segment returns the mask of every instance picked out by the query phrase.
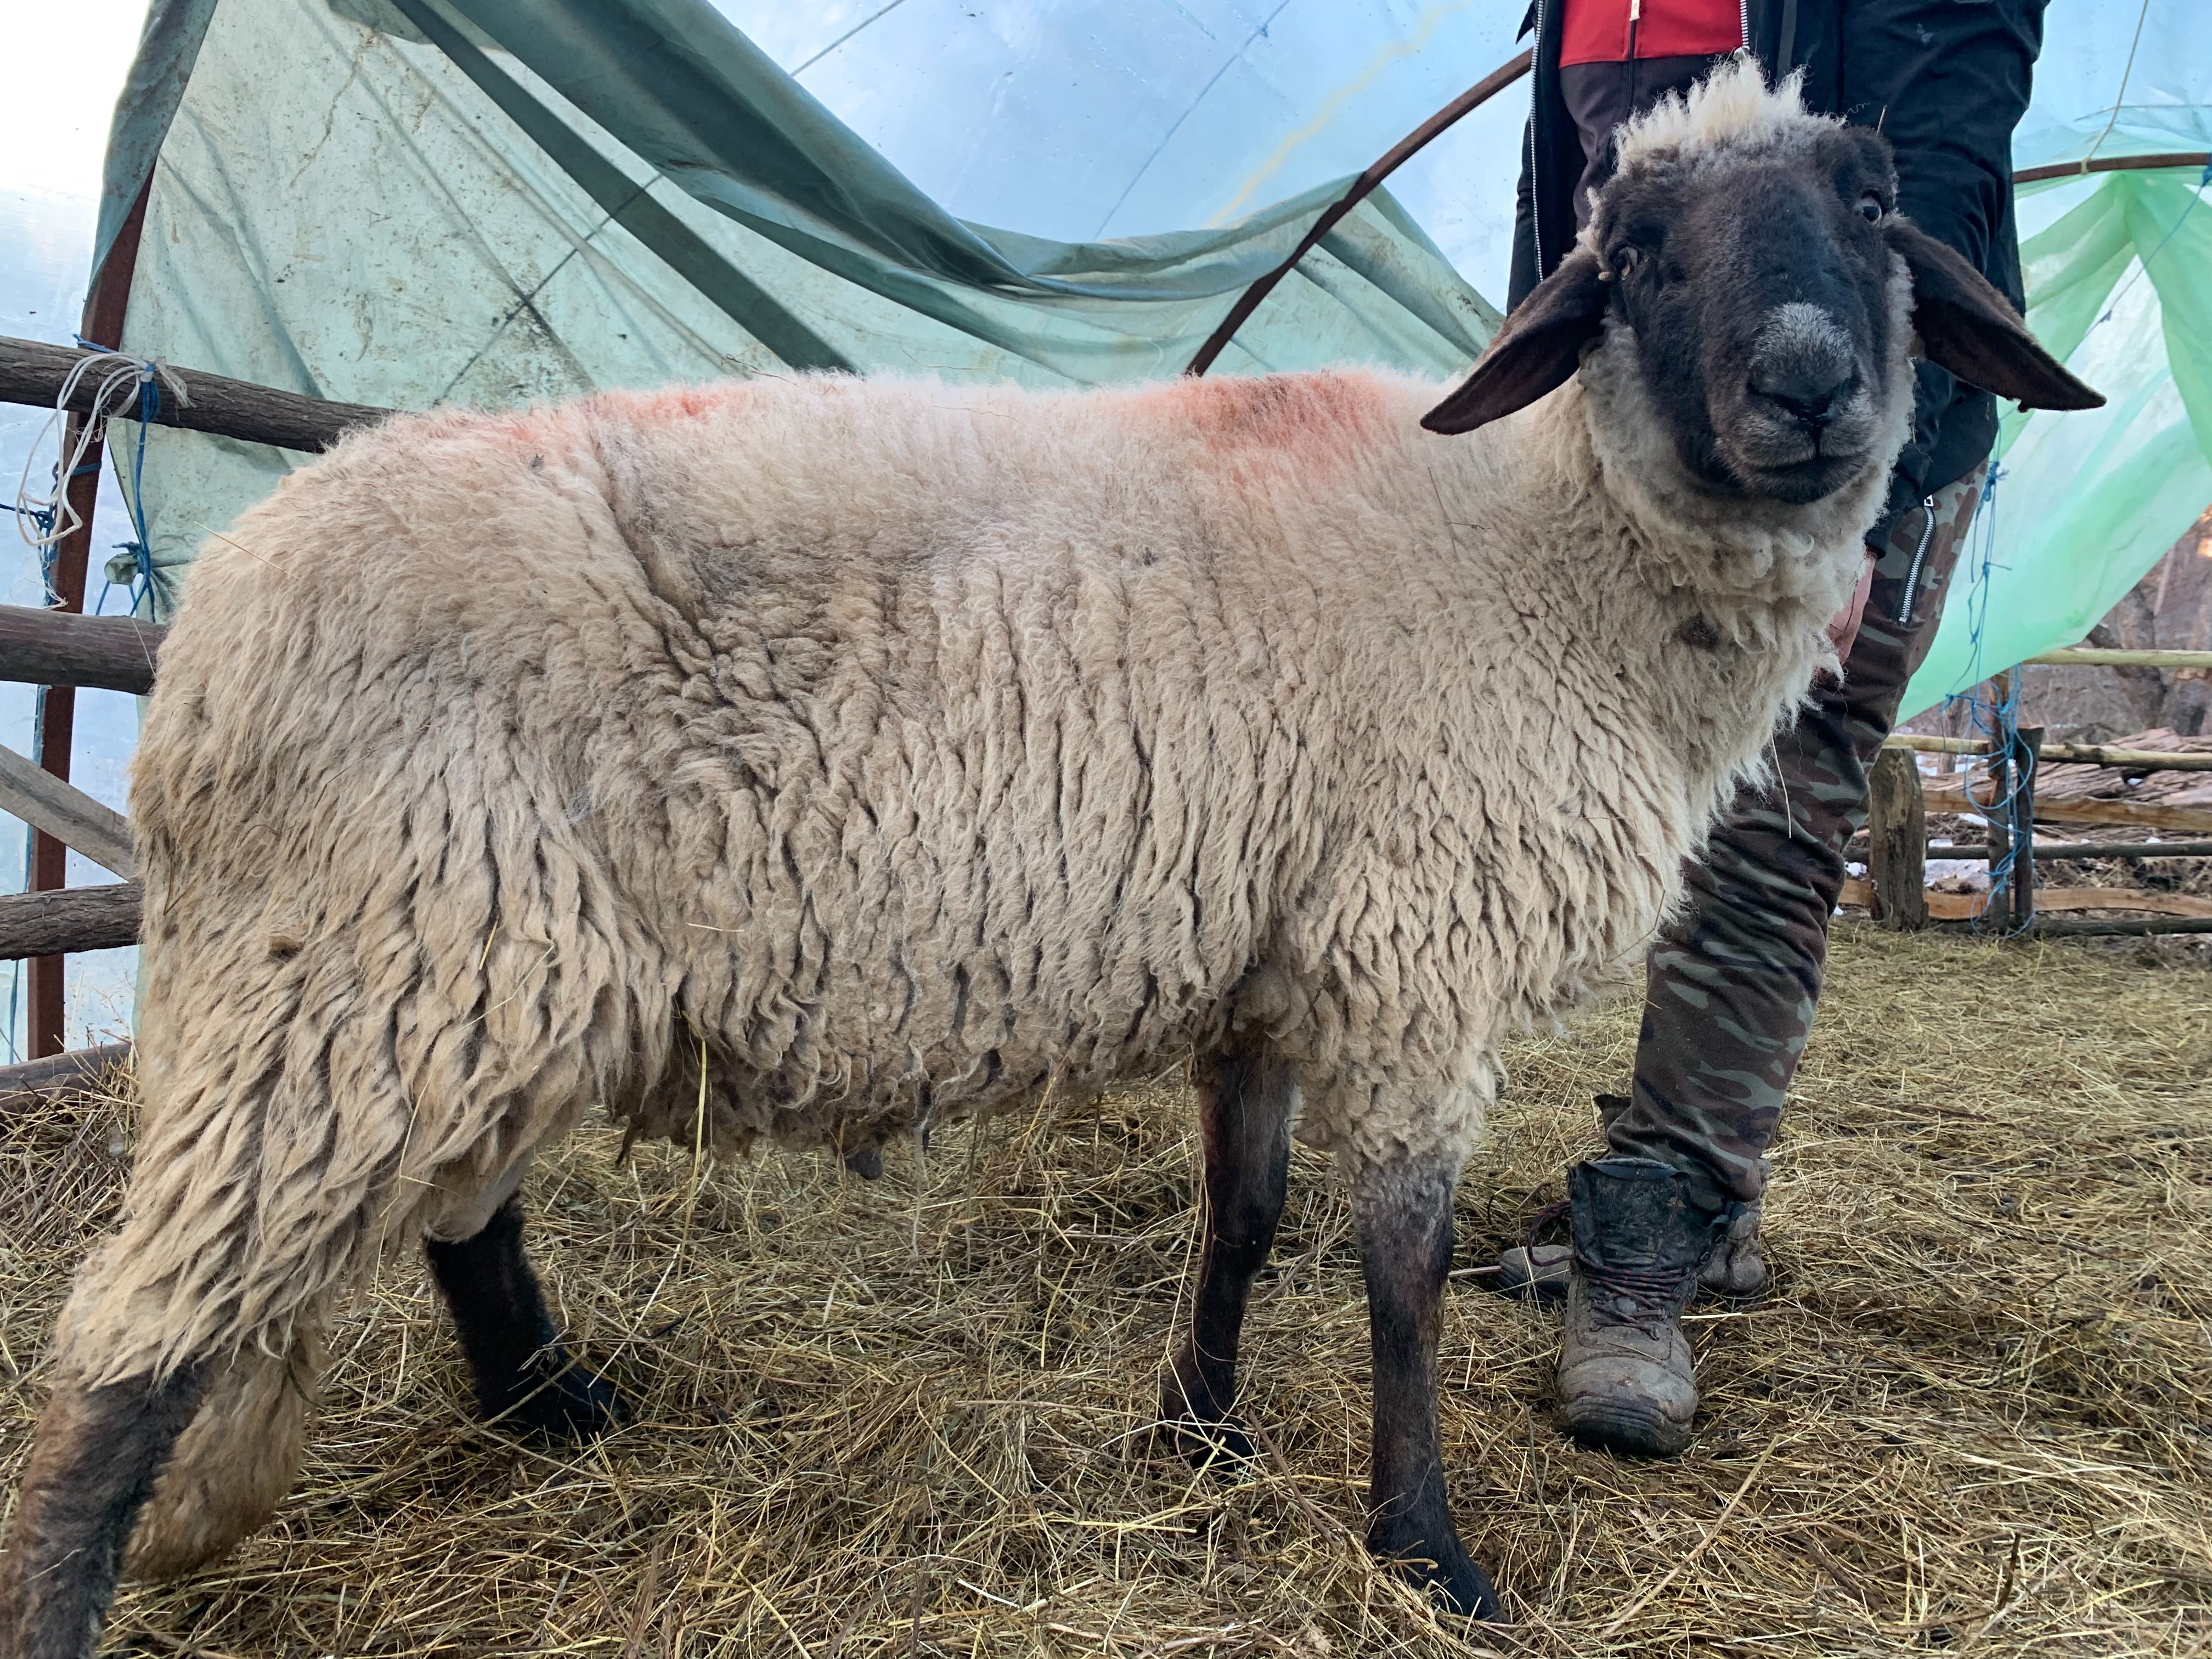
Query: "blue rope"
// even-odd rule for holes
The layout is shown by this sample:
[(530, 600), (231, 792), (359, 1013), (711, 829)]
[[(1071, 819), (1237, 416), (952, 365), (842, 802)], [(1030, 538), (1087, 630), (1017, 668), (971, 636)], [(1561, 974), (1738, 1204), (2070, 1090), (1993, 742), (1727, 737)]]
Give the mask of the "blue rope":
[[(1993, 465), (1984, 482), (1970, 542), (1967, 604), (1968, 660), (1964, 674), (1966, 689), (1945, 696), (1946, 726), (1953, 711), (1962, 712), (1974, 735), (1987, 738), (1993, 754), (2009, 754), (2018, 731), (2021, 681), (2014, 675), (2002, 699), (1984, 698), (1980, 689), (1989, 679), (1984, 663), (1984, 643), (1993, 571), (2002, 568), (1996, 560), (1997, 486), (2006, 470)], [(2019, 834), (2009, 838), (2006, 855), (1990, 863), (1988, 906), (1972, 922), (1973, 930), (2013, 933), (2010, 897), (2021, 843)], [(1984, 809), (1984, 818), (2010, 820), (2017, 803), (2032, 781), (2007, 769), (2007, 793)]]
[[(148, 527), (143, 511), (143, 476), (148, 429), (157, 422), (161, 406), (158, 378), (146, 374), (139, 380), (137, 422), (131, 466), (131, 481), (125, 502), (134, 534), (129, 540), (112, 544), (116, 550), (129, 556), (132, 574), (127, 587), (131, 615), (155, 616), (155, 600), (166, 600), (169, 594), (169, 580), (154, 564)], [(106, 580), (94, 612), (100, 615), (115, 583), (112, 575)], [(106, 349), (78, 337), (78, 343), (92, 349)]]
[(2139, 268), (2114, 295), (2111, 303), (2092, 325), (2093, 328), (2108, 321), (2115, 314), (2118, 304), (2142, 276), (2147, 274), (2152, 263), (2173, 239), (2203, 199), (2203, 190), (2212, 185), (2212, 163), (2208, 163), (2195, 187), (2189, 203), (2150, 253), (2142, 257)]

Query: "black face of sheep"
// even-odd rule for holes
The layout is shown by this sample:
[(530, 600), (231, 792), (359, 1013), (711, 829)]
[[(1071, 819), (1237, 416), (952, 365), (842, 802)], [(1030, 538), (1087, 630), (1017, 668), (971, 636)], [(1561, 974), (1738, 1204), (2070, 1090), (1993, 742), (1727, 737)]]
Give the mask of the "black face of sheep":
[(1462, 433), (1524, 406), (1567, 380), (1612, 313), (1619, 323), (1610, 349), (1633, 349), (1644, 397), (1687, 473), (1711, 493), (1811, 503), (1889, 459), (1890, 402), (1907, 367), (1891, 286), (1901, 276), (1911, 283), (1911, 324), (1928, 359), (1971, 383), (2038, 409), (2093, 408), (2104, 401), (2039, 347), (2004, 298), (1961, 258), (1896, 213), (1896, 177), (1888, 143), (1870, 130), (1834, 125), (1771, 155), (1683, 159), (1666, 152), (1641, 155), (1600, 193), (1585, 240), (1513, 313), (1469, 380), (1424, 420), (1431, 431)]

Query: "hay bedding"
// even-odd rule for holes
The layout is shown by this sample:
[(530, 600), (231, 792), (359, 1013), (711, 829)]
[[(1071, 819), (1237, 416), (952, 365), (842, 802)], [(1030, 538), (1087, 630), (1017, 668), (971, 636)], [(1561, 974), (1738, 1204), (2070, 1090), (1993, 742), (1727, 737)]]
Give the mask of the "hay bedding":
[[(1260, 1285), (1247, 1336), (1248, 1414), (1265, 1437), (1262, 1468), (1204, 1477), (1149, 1453), (1143, 1432), (1192, 1252), (1195, 1147), (1181, 1085), (1167, 1081), (940, 1138), (926, 1158), (865, 1186), (820, 1158), (695, 1170), (675, 1149), (641, 1149), (617, 1169), (612, 1133), (581, 1136), (532, 1182), (536, 1243), (566, 1326), (630, 1392), (637, 1425), (579, 1455), (533, 1450), (469, 1420), (465, 1376), (415, 1264), (395, 1267), (348, 1315), (303, 1486), (267, 1531), (198, 1579), (128, 1595), (112, 1626), (118, 1650), (166, 1655), (925, 1656), (1465, 1654), (1465, 1632), (1366, 1563), (1357, 1545), (1366, 1427), (1364, 1317), (1346, 1206), (1316, 1160), (1302, 1154), (1276, 1266)], [(2145, 952), (2075, 944), (2028, 949), (1863, 933), (1839, 940), (1831, 996), (1777, 1160), (1769, 1237), (1778, 1283), (1764, 1305), (1697, 1315), (1709, 1411), (1679, 1468), (1635, 1466), (1564, 1443), (1546, 1413), (1552, 1321), (1483, 1293), (1476, 1267), (1557, 1189), (1560, 1164), (1595, 1143), (1588, 1093), (1625, 1073), (1634, 1009), (1620, 1006), (1516, 1048), (1513, 1090), (1464, 1188), (1462, 1260), (1444, 1342), (1445, 1433), (1460, 1516), (1522, 1623), (1492, 1647), (1541, 1654), (2192, 1654), (2212, 1644), (2212, 1223), (2203, 1178), (2212, 1118), (2212, 979)], [(0, 1140), (0, 1362), (9, 1364), (0, 1462), (12, 1485), (39, 1389), (25, 1377), (76, 1256), (111, 1212), (122, 1159), (112, 1105), (52, 1112)]]

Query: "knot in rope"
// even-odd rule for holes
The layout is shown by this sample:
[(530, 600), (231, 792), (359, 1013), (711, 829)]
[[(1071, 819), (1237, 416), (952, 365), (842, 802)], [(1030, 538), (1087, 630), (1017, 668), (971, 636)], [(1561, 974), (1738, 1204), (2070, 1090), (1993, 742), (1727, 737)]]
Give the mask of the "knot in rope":
[[(104, 348), (78, 338), (86, 354), (72, 364), (58, 391), (54, 409), (29, 448), (14, 505), (20, 535), (49, 565), (55, 546), (84, 522), (67, 501), (67, 483), (84, 470), (84, 457), (104, 439), (106, 420), (118, 415), (139, 422), (138, 461), (143, 469), (144, 428), (158, 420), (164, 389), (179, 408), (191, 406), (188, 392), (174, 371), (158, 361)], [(87, 379), (99, 377), (87, 418), (81, 422), (44, 495), (34, 490), (30, 483), (33, 464), (51, 434), (64, 428), (70, 404)]]

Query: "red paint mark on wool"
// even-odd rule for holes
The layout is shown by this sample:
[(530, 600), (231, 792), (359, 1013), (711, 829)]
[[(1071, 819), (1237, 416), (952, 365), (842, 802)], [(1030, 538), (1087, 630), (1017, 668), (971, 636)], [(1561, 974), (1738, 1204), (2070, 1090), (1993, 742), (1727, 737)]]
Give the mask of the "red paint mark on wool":
[(712, 418), (735, 407), (751, 395), (751, 389), (738, 382), (702, 385), (678, 385), (647, 390), (616, 389), (599, 392), (569, 401), (470, 417), (469, 432), (498, 440), (519, 453), (544, 452), (562, 454), (587, 453), (598, 432), (672, 427)]
[(1255, 377), (1186, 378), (1139, 393), (1138, 404), (1145, 411), (1191, 428), (1206, 451), (1238, 472), (1273, 461), (1294, 467), (1305, 473), (1346, 465), (1373, 449), (1388, 431), (1383, 400), (1376, 382), (1364, 375), (1334, 372)]
[(728, 410), (750, 398), (752, 389), (741, 381), (702, 384), (678, 385), (645, 391), (613, 390), (595, 393), (587, 402), (597, 410), (641, 424), (668, 424), (709, 417)]

